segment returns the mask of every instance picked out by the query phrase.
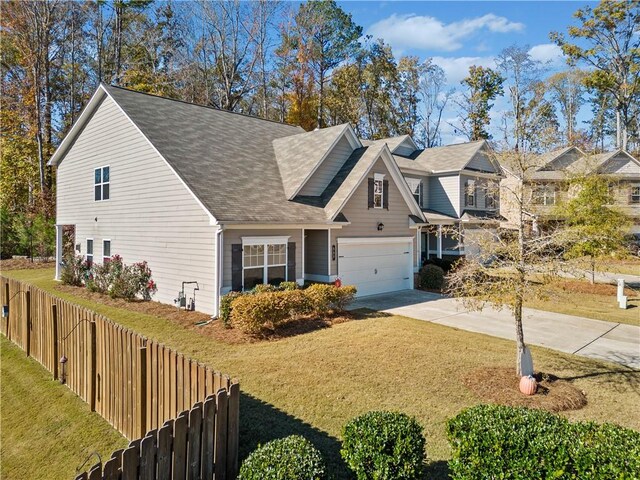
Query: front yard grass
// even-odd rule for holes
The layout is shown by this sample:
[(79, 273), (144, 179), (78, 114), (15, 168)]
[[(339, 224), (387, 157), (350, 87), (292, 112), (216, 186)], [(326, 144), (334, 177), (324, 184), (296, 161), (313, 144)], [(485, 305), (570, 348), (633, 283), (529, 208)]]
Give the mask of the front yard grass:
[[(416, 417), (426, 430), (428, 460), (432, 462), (428, 478), (446, 478), (445, 462), (450, 454), (445, 434), (445, 422), (463, 409), (487, 401), (473, 394), (463, 383), (470, 372), (484, 367), (515, 368), (515, 347), (513, 342), (398, 316), (373, 313), (362, 318), (306, 334), (273, 341), (239, 344), (224, 343), (167, 319), (99, 304), (56, 290), (52, 270), (6, 271), (5, 274), (34, 284), (55, 294), (95, 310), (117, 322), (155, 339), (189, 356), (239, 378), (241, 383), (241, 457), (245, 456), (261, 442), (295, 433), (307, 437), (325, 454), (331, 471), (338, 479), (350, 478), (339, 454), (341, 429), (348, 420), (368, 410), (399, 410)], [(582, 409), (562, 413), (569, 419), (616, 423), (640, 431), (640, 414), (637, 409), (640, 392), (640, 372), (621, 366), (533, 346), (532, 351), (536, 370), (552, 374), (569, 381), (586, 394), (588, 404)]]
[[(1, 379), (0, 397), (1, 401), (0, 456), (1, 477), (8, 479), (73, 479), (76, 474), (75, 469), (93, 452), (98, 452), (103, 460), (108, 459), (112, 451), (125, 447), (129, 443), (99, 415), (90, 411), (88, 405), (67, 388), (54, 381), (49, 373), (33, 359), (26, 357), (24, 351), (2, 336), (0, 337)], [(91, 465), (97, 462), (95, 455), (91, 460)]]
[(525, 306), (537, 309), (571, 315), (581, 316), (601, 320), (640, 326), (640, 292), (629, 288), (625, 288), (625, 293), (628, 297), (628, 308), (624, 310), (619, 308), (616, 296), (617, 292), (617, 286), (605, 284), (592, 284), (584, 280), (566, 280), (562, 279), (543, 286), (547, 298), (543, 300), (528, 301)]

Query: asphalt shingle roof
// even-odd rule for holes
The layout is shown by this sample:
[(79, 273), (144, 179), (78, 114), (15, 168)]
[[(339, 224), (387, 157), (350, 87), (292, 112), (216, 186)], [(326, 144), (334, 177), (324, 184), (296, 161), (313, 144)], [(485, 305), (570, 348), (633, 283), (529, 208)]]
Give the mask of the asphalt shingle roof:
[(462, 170), (486, 142), (483, 140), (471, 142), (425, 149), (411, 156), (415, 159), (410, 160), (398, 155), (393, 155), (400, 168), (407, 168), (425, 171), (431, 173), (435, 172), (454, 171)]
[(320, 222), (324, 223), (328, 220), (322, 207), (287, 200), (273, 145), (274, 140), (298, 135), (304, 132), (301, 128), (257, 118), (104, 85), (105, 89), (155, 147), (208, 210), (219, 222), (262, 222), (269, 223)]

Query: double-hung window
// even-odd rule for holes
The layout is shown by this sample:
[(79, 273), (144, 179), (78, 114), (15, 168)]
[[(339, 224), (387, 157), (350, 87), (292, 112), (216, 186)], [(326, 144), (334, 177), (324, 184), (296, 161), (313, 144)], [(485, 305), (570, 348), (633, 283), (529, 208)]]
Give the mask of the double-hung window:
[(476, 182), (473, 180), (469, 180), (465, 182), (465, 192), (464, 190), (465, 198), (465, 206), (473, 207), (477, 203), (475, 202), (476, 196)]
[(498, 204), (498, 198), (499, 193), (497, 184), (494, 182), (488, 182), (486, 186), (485, 195), (485, 205), (487, 209), (496, 209)]
[(629, 203), (632, 204), (640, 204), (640, 185), (634, 185), (630, 187)]
[(260, 284), (267, 284), (278, 285), (282, 282), (287, 280), (287, 245), (288, 237), (243, 237), (243, 288), (247, 291)]
[(406, 181), (411, 191), (416, 202), (420, 206), (422, 206), (422, 182), (420, 179), (412, 178), (406, 178)]
[(110, 166), (103, 166), (105, 167), (96, 168), (94, 171), (94, 200), (99, 201), (108, 200), (110, 195)]
[(534, 187), (533, 194), (533, 204), (547, 206), (555, 205), (556, 201), (556, 189), (555, 185), (549, 184), (542, 184)]
[(374, 174), (373, 204), (374, 208), (383, 208), (384, 181), (384, 175), (380, 174)]
[(103, 240), (103, 263), (105, 263), (109, 261), (111, 257), (111, 241), (109, 240)]
[(86, 262), (90, 267), (93, 263), (93, 239), (87, 239), (86, 242)]

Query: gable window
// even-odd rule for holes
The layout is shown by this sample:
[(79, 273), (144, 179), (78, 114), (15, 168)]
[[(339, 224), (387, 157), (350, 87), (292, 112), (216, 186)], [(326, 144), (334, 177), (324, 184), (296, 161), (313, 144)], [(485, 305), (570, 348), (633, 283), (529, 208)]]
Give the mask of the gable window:
[(631, 204), (640, 204), (640, 186), (639, 185), (635, 185), (630, 188), (629, 202)]
[(244, 290), (249, 290), (260, 284), (267, 284), (278, 285), (282, 282), (287, 280), (287, 243), (288, 237), (243, 237), (243, 286)]
[(409, 187), (416, 202), (420, 206), (422, 206), (422, 193), (423, 189), (422, 186), (422, 182), (420, 179), (412, 178), (406, 178), (406, 181)]
[(532, 200), (535, 205), (551, 206), (556, 204), (556, 189), (555, 185), (547, 184), (539, 185), (534, 187)]
[(469, 180), (465, 182), (465, 206), (471, 207), (476, 205), (476, 182), (473, 180)]
[(384, 183), (384, 175), (379, 174), (375, 174), (374, 177), (373, 204), (374, 208), (383, 208)]
[(93, 263), (93, 239), (87, 239), (86, 242), (86, 262), (90, 267)]
[(94, 200), (99, 201), (108, 200), (110, 192), (110, 166), (103, 166), (105, 167), (96, 168), (94, 171)]
[(103, 240), (103, 263), (105, 263), (109, 261), (111, 257), (111, 241), (109, 240)]

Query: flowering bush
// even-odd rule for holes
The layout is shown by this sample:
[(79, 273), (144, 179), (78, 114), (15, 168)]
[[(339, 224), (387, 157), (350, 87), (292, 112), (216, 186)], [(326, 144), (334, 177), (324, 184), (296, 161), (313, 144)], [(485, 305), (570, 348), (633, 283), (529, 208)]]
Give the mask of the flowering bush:
[(121, 256), (115, 255), (101, 264), (90, 265), (80, 257), (72, 257), (66, 262), (62, 275), (62, 282), (81, 287), (83, 283), (91, 291), (109, 295), (113, 298), (123, 298), (127, 300), (132, 300), (139, 297), (145, 300), (150, 300), (157, 290), (157, 286), (152, 277), (152, 273), (146, 261), (141, 262), (130, 265), (125, 265)]

